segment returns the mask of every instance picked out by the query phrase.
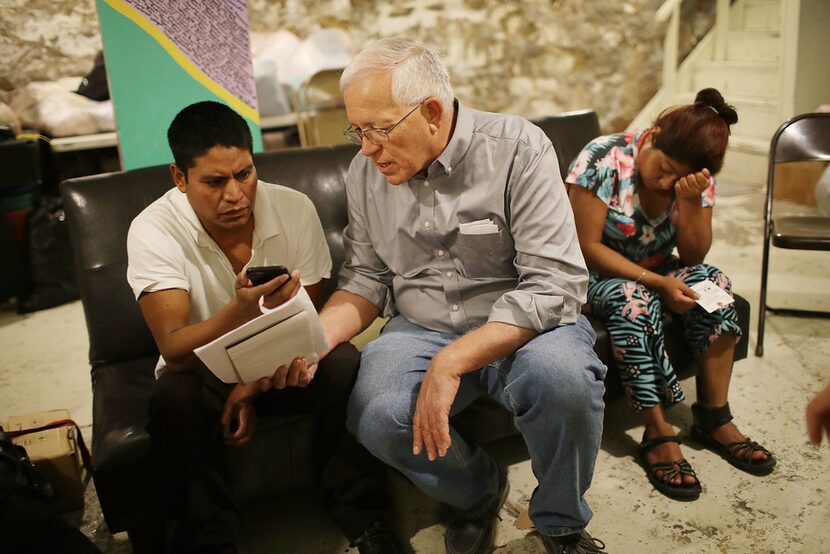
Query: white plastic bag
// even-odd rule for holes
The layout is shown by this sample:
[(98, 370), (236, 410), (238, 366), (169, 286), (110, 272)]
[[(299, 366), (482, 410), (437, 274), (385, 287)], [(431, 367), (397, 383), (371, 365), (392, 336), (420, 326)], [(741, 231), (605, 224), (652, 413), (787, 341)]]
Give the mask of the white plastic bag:
[(45, 82), (32, 82), (17, 90), (13, 96), (9, 106), (17, 113), (23, 126), (38, 129), (54, 137), (76, 136), (115, 130), (112, 102), (108, 101), (100, 102), (94, 101), (73, 92), (81, 77)]

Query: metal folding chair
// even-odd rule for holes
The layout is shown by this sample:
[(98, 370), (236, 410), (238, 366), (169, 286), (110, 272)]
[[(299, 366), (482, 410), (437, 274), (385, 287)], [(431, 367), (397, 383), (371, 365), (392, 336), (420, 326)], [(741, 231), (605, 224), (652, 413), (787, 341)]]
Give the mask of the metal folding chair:
[(830, 161), (830, 113), (810, 113), (797, 116), (781, 125), (772, 138), (769, 159), (765, 209), (764, 242), (759, 309), (758, 333), (755, 354), (762, 357), (766, 311), (799, 315), (830, 316), (828, 312), (795, 309), (774, 308), (766, 305), (770, 244), (780, 248), (806, 250), (830, 250), (830, 218), (812, 215), (806, 216), (790, 215), (779, 217), (773, 217), (775, 169), (778, 164), (801, 161)]

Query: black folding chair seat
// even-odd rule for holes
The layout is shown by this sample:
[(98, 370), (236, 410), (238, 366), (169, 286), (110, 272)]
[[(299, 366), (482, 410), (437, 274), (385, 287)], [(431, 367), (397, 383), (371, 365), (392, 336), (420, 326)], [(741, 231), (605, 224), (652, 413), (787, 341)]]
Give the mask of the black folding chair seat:
[(775, 218), (772, 239), (772, 244), (777, 247), (782, 248), (808, 250), (830, 250), (830, 218), (814, 216), (794, 216)]

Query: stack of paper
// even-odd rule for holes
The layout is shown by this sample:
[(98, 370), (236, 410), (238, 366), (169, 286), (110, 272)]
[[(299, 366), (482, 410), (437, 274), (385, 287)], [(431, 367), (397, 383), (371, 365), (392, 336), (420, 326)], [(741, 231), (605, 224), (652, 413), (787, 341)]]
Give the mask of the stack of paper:
[(288, 366), (295, 357), (304, 357), (311, 363), (317, 361), (319, 354), (328, 348), (318, 315), (306, 291), (302, 287), (296, 296), (284, 304), (272, 310), (264, 310), (262, 315), (193, 351), (219, 379), (226, 383), (250, 383), (262, 377), (271, 376), (282, 365)]

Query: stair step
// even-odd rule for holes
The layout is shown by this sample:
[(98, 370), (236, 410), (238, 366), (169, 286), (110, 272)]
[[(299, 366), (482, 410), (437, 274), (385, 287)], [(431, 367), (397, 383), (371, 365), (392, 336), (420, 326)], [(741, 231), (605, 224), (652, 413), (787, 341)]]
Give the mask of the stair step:
[(692, 78), (692, 89), (697, 90), (708, 87), (717, 88), (727, 98), (734, 96), (742, 96), (759, 99), (776, 99), (781, 87), (779, 80), (779, 69), (777, 64), (768, 62), (741, 62), (725, 61), (723, 62), (709, 62), (705, 65), (694, 68)]
[(759, 139), (768, 146), (770, 140), (781, 123), (780, 118), (780, 107), (778, 102), (734, 96), (726, 100), (735, 106), (738, 116), (738, 122), (732, 129), (732, 134), (736, 136)]
[(732, 134), (729, 139), (729, 148), (739, 150), (746, 153), (758, 154), (766, 157), (769, 151), (770, 143), (772, 136), (768, 139), (762, 139), (737, 135)]
[[(743, 96), (730, 95), (724, 94), (725, 100), (730, 104), (734, 106), (738, 114), (739, 121), (731, 129), (732, 137), (742, 137), (748, 140), (758, 140), (767, 147), (772, 136), (780, 125), (780, 106), (776, 101)], [(677, 94), (671, 105), (681, 105), (693, 103), (697, 92), (688, 91)]]
[(779, 31), (781, 26), (781, 13), (780, 0), (744, 0), (742, 6), (738, 6), (730, 11), (730, 29), (761, 31)]
[(764, 31), (730, 31), (728, 35), (726, 56), (729, 61), (772, 61), (776, 62), (780, 60), (781, 40), (777, 34)]

